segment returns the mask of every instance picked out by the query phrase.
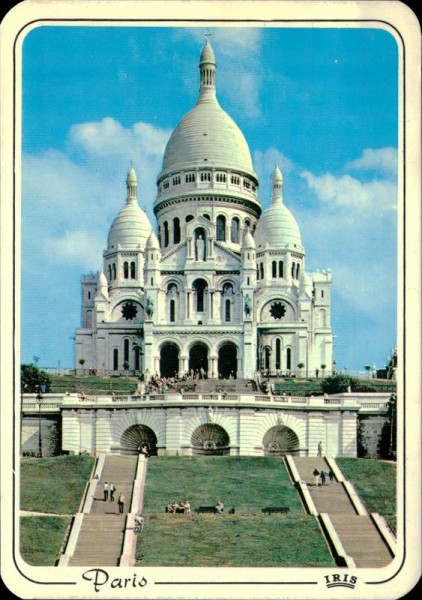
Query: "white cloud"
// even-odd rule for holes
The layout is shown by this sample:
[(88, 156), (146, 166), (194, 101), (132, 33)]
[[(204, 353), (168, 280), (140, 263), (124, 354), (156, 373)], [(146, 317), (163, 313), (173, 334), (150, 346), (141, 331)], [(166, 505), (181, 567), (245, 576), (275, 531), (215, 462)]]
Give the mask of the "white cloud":
[(387, 210), (395, 210), (397, 205), (397, 188), (396, 184), (389, 180), (375, 179), (368, 182), (363, 182), (348, 175), (337, 177), (329, 173), (317, 177), (308, 171), (303, 171), (300, 175), (307, 183), (309, 188), (314, 191), (318, 199), (333, 206), (356, 209), (357, 211), (368, 210), (380, 211)]
[(72, 127), (69, 134), (70, 143), (81, 148), (93, 156), (113, 156), (118, 155), (126, 157), (132, 154), (137, 154), (161, 157), (163, 153), (171, 132), (170, 130), (161, 129), (147, 123), (138, 122), (131, 128), (124, 128), (119, 122), (107, 116), (102, 121), (79, 124)]
[(64, 262), (79, 266), (86, 270), (102, 270), (101, 252), (105, 245), (104, 236), (99, 232), (94, 233), (89, 228), (66, 232), (61, 237), (46, 237), (43, 241), (43, 246), (46, 253), (55, 261), (59, 263)]
[(69, 136), (68, 154), (52, 149), (35, 156), (27, 155), (23, 157), (22, 179), (23, 199), (23, 254), (32, 265), (35, 255), (42, 259), (44, 268), (46, 263), (61, 260), (71, 262), (79, 268), (96, 269), (101, 266), (101, 253), (106, 244), (108, 230), (114, 217), (124, 205), (126, 197), (126, 175), (132, 158), (138, 177), (138, 201), (141, 207), (146, 206), (149, 219), (154, 223), (153, 204), (156, 193), (155, 181), (161, 166), (162, 155), (170, 131), (145, 123), (137, 123), (131, 128), (125, 128), (112, 118), (106, 118), (99, 122), (77, 124), (70, 129)]
[(390, 147), (386, 147), (378, 149), (370, 149), (372, 148), (365, 149), (360, 157), (346, 164), (346, 169), (376, 170), (380, 170), (386, 173), (386, 174), (397, 175), (398, 161), (398, 153), (396, 148)]

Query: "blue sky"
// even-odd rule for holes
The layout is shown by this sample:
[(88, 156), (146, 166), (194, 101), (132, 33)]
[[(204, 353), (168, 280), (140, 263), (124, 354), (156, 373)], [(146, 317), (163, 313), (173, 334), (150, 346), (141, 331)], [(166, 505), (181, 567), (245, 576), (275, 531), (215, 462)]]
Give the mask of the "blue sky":
[[(264, 210), (270, 202), (271, 172), (278, 161), (284, 174), (283, 198), (300, 225), (308, 270), (333, 269), (332, 319), (337, 367), (360, 371), (367, 364), (383, 365), (396, 340), (398, 78), (398, 50), (394, 38), (382, 29), (346, 28), (208, 28), (217, 59), (217, 86), (219, 102), (245, 133), (260, 182), (260, 199)], [(125, 200), (125, 176), (131, 160), (139, 177), (139, 201), (153, 221), (152, 207), (155, 196), (155, 181), (169, 134), (197, 99), (199, 55), (207, 28), (182, 28), (42, 26), (29, 32), (23, 43), (22, 223), (22, 363), (39, 356), (44, 367), (74, 367), (72, 335), (80, 324), (80, 274), (100, 270), (109, 227)]]

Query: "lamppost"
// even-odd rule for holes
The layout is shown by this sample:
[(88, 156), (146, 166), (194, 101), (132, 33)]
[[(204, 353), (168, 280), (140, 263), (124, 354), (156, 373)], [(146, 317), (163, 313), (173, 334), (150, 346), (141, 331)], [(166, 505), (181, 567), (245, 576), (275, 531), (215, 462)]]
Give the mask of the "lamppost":
[(37, 394), (36, 399), (36, 400), (38, 404), (38, 413), (39, 427), (38, 448), (38, 457), (42, 459), (42, 443), (41, 422), (41, 404), (43, 397), (43, 387), (42, 385)]

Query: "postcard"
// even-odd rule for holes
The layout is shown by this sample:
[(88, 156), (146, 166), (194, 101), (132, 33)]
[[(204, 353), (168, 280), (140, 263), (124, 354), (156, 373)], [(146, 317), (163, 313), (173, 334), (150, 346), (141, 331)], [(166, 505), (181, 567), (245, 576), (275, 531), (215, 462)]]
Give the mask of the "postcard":
[(19, 3), (4, 16), (1, 34), (1, 194), (1, 468), (1, 571), (4, 587), (19, 598), (272, 599), (384, 599), (404, 596), (415, 587), (421, 573), (420, 464), (421, 260), (420, 27), (416, 15), (403, 2), (190, 1), (38, 0)]

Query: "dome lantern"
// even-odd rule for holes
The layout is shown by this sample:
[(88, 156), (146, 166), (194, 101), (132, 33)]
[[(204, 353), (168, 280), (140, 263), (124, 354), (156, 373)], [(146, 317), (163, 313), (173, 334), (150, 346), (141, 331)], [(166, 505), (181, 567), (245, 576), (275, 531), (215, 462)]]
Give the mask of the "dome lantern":
[(216, 64), (214, 52), (211, 45), (207, 39), (202, 49), (199, 63), (200, 75), (200, 80), (199, 101), (203, 100), (210, 96), (215, 96), (215, 78)]

